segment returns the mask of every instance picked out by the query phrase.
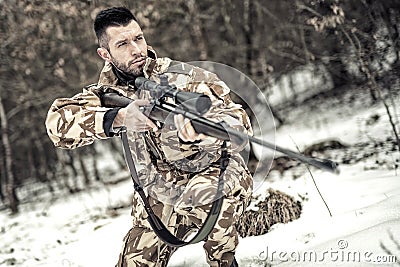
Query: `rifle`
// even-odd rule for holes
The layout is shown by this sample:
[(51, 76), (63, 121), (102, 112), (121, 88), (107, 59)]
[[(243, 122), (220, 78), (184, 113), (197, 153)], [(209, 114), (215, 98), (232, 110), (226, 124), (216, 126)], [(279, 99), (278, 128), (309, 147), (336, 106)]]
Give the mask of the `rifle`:
[[(211, 136), (221, 140), (228, 141), (238, 144), (248, 141), (279, 152), (288, 156), (293, 159), (329, 172), (335, 173), (339, 173), (338, 164), (332, 160), (309, 157), (304, 155), (243, 133), (236, 130), (223, 123), (216, 123), (201, 116), (208, 111), (211, 106), (211, 101), (208, 96), (199, 93), (182, 91), (177, 89), (175, 85), (168, 83), (167, 75), (160, 75), (160, 84), (143, 77), (136, 78), (135, 85), (139, 90), (144, 90), (149, 91), (152, 98), (151, 105), (142, 108), (143, 113), (152, 120), (161, 122), (168, 125), (174, 125), (172, 114), (181, 114), (185, 117), (191, 120), (192, 125), (196, 132)], [(109, 107), (125, 107), (134, 100), (116, 93), (108, 92), (101, 95), (102, 105)], [(175, 104), (170, 103), (165, 100), (170, 97)]]

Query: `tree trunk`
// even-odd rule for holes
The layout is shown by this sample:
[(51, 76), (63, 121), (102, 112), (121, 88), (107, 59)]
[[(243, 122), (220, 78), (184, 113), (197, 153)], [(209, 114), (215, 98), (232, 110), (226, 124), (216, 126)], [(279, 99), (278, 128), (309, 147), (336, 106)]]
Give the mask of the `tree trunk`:
[(0, 155), (0, 201), (3, 202), (5, 201), (5, 194), (3, 193), (5, 181), (5, 174), (3, 172), (4, 168), (3, 159), (2, 155)]
[(190, 25), (191, 29), (191, 33), (200, 53), (199, 58), (201, 60), (207, 60), (208, 56), (206, 40), (205, 35), (204, 37), (201, 21), (199, 17), (200, 12), (195, 1), (191, 0), (186, 2), (188, 8), (191, 21)]
[(247, 0), (245, 1), (244, 2), (244, 31), (246, 50), (246, 68), (247, 72), (250, 77), (254, 75), (253, 66), (253, 39), (254, 35), (253, 18), (253, 5), (252, 1), (248, 0)]
[(92, 157), (92, 162), (93, 174), (95, 178), (95, 181), (99, 181), (101, 180), (100, 173), (97, 167), (97, 158), (98, 154), (96, 150), (94, 145), (93, 145), (89, 147), (89, 151)]
[(88, 186), (91, 182), (89, 176), (89, 174), (83, 160), (82, 154), (78, 151), (76, 154), (78, 158), (78, 162), (83, 176), (83, 181), (85, 186)]
[(15, 181), (13, 172), (12, 167), (12, 154), (11, 147), (8, 135), (8, 129), (7, 118), (3, 104), (2, 99), (0, 94), (0, 117), (2, 133), (2, 141), (4, 149), (5, 167), (6, 179), (7, 177), (6, 187), (7, 197), (9, 202), (9, 206), (13, 214), (18, 212), (18, 200), (16, 196), (15, 187)]
[(115, 159), (119, 166), (119, 169), (125, 169), (126, 167), (125, 159), (122, 152), (121, 148), (117, 146), (117, 142), (114, 142), (114, 140), (109, 140), (108, 144), (110, 145), (111, 149), (110, 149), (113, 154), (116, 155), (115, 158)]

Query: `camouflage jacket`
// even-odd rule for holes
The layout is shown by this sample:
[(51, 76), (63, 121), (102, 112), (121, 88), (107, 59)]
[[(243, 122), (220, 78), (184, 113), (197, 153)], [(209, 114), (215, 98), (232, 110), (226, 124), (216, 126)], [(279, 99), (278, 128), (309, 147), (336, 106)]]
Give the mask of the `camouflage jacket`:
[[(144, 185), (153, 188), (154, 194), (166, 194), (169, 198), (179, 195), (183, 189), (179, 186), (185, 185), (194, 174), (203, 172), (212, 166), (218, 169), (218, 161), (220, 154), (221, 141), (213, 138), (208, 138), (199, 142), (183, 142), (177, 136), (177, 131), (164, 128), (156, 132), (150, 131), (142, 133), (129, 132), (130, 145), (135, 162), (140, 165), (139, 176)], [(56, 99), (50, 108), (46, 121), (47, 132), (50, 138), (57, 147), (71, 149), (90, 144), (97, 139), (105, 139), (113, 136), (112, 123), (119, 109), (102, 106), (100, 98), (102, 93), (112, 91), (134, 99), (151, 99), (148, 92), (129, 87), (121, 82), (114, 72), (111, 64), (106, 63), (100, 75), (98, 83), (84, 88), (82, 92), (70, 98), (62, 98)], [(159, 82), (159, 74), (166, 74), (170, 84), (175, 84), (179, 90), (203, 93), (209, 96), (212, 101), (211, 109), (203, 116), (217, 122), (224, 121), (240, 131), (252, 134), (251, 126), (247, 115), (240, 105), (233, 103), (229, 95), (230, 89), (215, 74), (194, 66), (174, 61), (168, 58), (156, 58), (154, 51), (149, 49), (149, 54), (144, 67), (144, 77)], [(238, 153), (239, 148), (232, 152), (236, 168), (247, 171), (246, 165)], [(229, 190), (235, 186), (228, 181)], [(156, 187), (162, 183), (162, 189)]]

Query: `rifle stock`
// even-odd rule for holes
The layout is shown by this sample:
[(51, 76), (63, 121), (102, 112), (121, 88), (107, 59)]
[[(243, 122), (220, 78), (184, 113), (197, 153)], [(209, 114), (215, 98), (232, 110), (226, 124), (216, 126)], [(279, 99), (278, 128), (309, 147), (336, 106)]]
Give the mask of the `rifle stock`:
[(109, 107), (120, 107), (122, 108), (128, 106), (133, 100), (130, 98), (124, 96), (117, 93), (109, 92), (110, 93), (105, 93), (101, 95), (100, 99), (101, 99), (102, 106)]

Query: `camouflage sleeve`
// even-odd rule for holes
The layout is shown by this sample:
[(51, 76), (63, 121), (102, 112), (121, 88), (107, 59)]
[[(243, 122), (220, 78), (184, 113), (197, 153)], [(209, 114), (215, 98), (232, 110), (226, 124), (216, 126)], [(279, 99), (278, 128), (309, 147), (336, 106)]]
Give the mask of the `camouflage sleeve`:
[[(199, 68), (194, 68), (193, 77), (188, 87), (189, 90), (205, 94), (209, 96), (212, 102), (211, 109), (203, 116), (215, 122), (224, 122), (237, 130), (247, 134), (252, 135), (253, 133), (249, 118), (245, 111), (240, 105), (233, 102), (230, 97), (230, 89), (224, 82), (219, 79), (217, 75)], [(207, 139), (197, 144), (208, 150), (212, 150), (212, 147), (216, 147), (214, 142), (220, 143), (216, 140), (211, 141)], [(245, 147), (246, 143), (239, 146), (232, 145), (232, 149), (236, 152), (240, 151)]]
[(101, 107), (101, 103), (99, 97), (91, 91), (84, 89), (83, 93), (78, 94), (70, 98), (60, 98), (55, 100), (51, 106), (48, 112), (45, 124), (46, 124), (47, 132), (55, 146), (63, 148), (70, 149), (90, 144), (96, 139), (103, 139), (107, 138), (104, 129), (103, 124), (105, 113), (111, 109), (109, 108)]
[[(237, 104), (232, 101), (230, 95), (230, 89), (224, 82), (220, 80), (216, 74), (204, 70), (201, 72), (204, 76), (204, 80), (200, 83), (196, 82), (194, 84), (195, 88), (194, 91), (208, 95), (212, 101), (212, 105), (209, 111), (206, 115), (209, 119), (219, 122), (223, 121), (232, 127), (238, 130), (247, 134), (252, 135), (253, 133), (249, 117), (240, 104)], [(196, 80), (198, 80), (200, 75), (196, 73)]]
[[(181, 90), (203, 93), (210, 97), (212, 104), (210, 110), (202, 116), (214, 122), (224, 122), (237, 130), (247, 134), (252, 135), (252, 129), (249, 118), (244, 110), (240, 105), (233, 102), (229, 95), (230, 90), (227, 85), (223, 82), (213, 73), (194, 67), (189, 79), (184, 85), (177, 79), (176, 83), (181, 85)], [(220, 158), (221, 148), (223, 141), (212, 137), (208, 137), (200, 141), (194, 142), (176, 142), (177, 133), (170, 132), (171, 138), (167, 136), (161, 136), (162, 150), (169, 160), (179, 168), (187, 169), (193, 172), (199, 172), (208, 168), (211, 162), (215, 162)], [(237, 145), (231, 142), (229, 147), (230, 153), (239, 160), (238, 153), (244, 149), (248, 142)]]
[[(176, 73), (169, 72), (169, 82), (176, 85), (181, 90), (186, 91), (203, 93), (210, 97), (212, 104), (210, 110), (202, 116), (214, 122), (224, 122), (237, 130), (247, 134), (252, 135), (252, 129), (249, 118), (244, 110), (240, 105), (233, 102), (229, 95), (230, 90), (226, 84), (219, 79), (217, 75), (200, 68), (194, 67), (190, 67), (187, 74), (181, 74), (180, 70)], [(199, 171), (209, 166), (210, 162), (216, 162), (220, 157), (220, 151), (223, 141), (212, 137), (208, 137), (200, 141), (192, 142), (184, 142), (178, 138), (177, 130), (168, 130), (160, 132), (160, 147), (167, 161), (179, 167), (186, 166), (192, 171)], [(245, 142), (237, 146), (231, 142), (230, 150), (233, 155), (243, 150), (247, 143)]]

